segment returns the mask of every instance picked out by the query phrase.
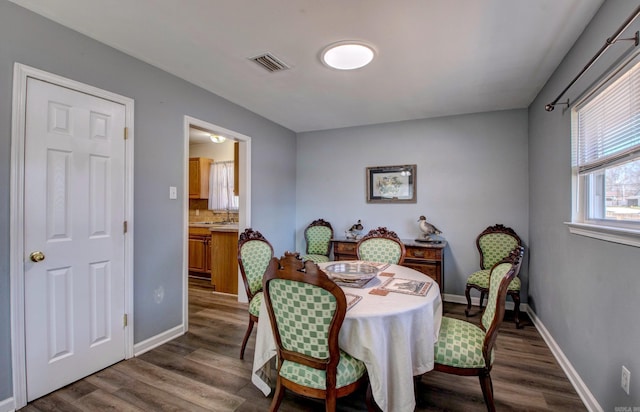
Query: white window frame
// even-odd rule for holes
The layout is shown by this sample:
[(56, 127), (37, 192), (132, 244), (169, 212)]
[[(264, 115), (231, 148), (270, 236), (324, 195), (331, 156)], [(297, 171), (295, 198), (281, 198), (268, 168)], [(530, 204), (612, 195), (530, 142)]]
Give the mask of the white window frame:
[[(589, 219), (585, 212), (590, 203), (594, 207), (589, 191), (594, 189), (594, 185), (587, 176), (580, 176), (576, 160), (577, 152), (577, 110), (596, 96), (609, 85), (637, 64), (640, 60), (640, 52), (637, 52), (614, 69), (592, 88), (585, 93), (572, 108), (571, 112), (572, 118), (572, 211), (571, 222), (565, 222), (569, 229), (569, 233), (632, 246), (640, 247), (640, 222), (616, 221), (609, 219)], [(639, 155), (636, 159), (640, 159)]]

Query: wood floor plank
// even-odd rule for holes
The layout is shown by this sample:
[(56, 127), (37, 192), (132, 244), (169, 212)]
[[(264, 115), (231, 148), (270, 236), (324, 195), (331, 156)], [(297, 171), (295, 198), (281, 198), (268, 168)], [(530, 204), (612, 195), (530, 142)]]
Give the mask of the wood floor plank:
[(75, 404), (77, 406), (85, 410), (90, 411), (109, 410), (121, 412), (147, 412), (148, 409), (139, 408), (112, 394), (100, 389), (98, 389), (79, 399)]
[(204, 412), (216, 410), (212, 407), (205, 408), (147, 384), (136, 381), (131, 385), (120, 389), (114, 393), (114, 395), (133, 405), (148, 411), (176, 412), (180, 411), (199, 412)]
[(181, 375), (173, 371), (167, 370), (136, 358), (126, 362), (122, 362), (114, 366), (120, 371), (140, 381), (153, 386), (168, 393), (205, 408), (212, 407), (219, 411), (233, 411), (245, 400), (231, 393)]
[[(208, 281), (196, 282), (190, 279), (189, 329), (187, 333), (136, 358), (121, 362), (28, 404), (21, 412), (88, 412), (114, 410), (123, 411), (219, 411), (260, 412), (268, 410), (272, 398), (264, 396), (250, 381), (255, 341), (255, 329), (248, 343), (244, 360), (239, 359), (240, 345), (248, 323), (247, 305), (238, 303), (235, 297), (213, 293)], [(497, 411), (585, 411), (586, 409), (546, 344), (526, 315), (522, 316), (525, 328), (516, 330), (512, 313), (508, 312), (498, 334), (492, 375)], [(416, 412), (431, 411), (459, 411), (470, 412), (486, 410), (478, 380), (474, 377), (461, 377), (433, 371), (425, 374), (416, 383)], [(324, 402), (298, 396), (287, 391), (280, 412), (313, 412), (324, 409)], [(366, 412), (364, 389), (338, 401), (339, 412)], [(464, 313), (465, 304), (443, 303), (443, 315), (479, 324), (480, 316), (466, 317)]]
[(236, 392), (250, 382), (250, 375), (245, 371), (244, 376), (215, 368), (194, 361), (189, 358), (176, 355), (160, 348), (157, 350), (151, 351), (144, 354), (138, 358), (165, 370), (171, 371), (209, 386), (232, 393)]

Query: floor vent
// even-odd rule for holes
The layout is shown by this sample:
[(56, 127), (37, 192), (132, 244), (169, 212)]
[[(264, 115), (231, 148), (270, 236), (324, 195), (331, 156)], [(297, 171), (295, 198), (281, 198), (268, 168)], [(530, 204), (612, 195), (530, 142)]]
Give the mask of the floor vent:
[(272, 73), (289, 69), (290, 67), (277, 58), (271, 54), (267, 53), (251, 58), (250, 59), (262, 67), (266, 70)]

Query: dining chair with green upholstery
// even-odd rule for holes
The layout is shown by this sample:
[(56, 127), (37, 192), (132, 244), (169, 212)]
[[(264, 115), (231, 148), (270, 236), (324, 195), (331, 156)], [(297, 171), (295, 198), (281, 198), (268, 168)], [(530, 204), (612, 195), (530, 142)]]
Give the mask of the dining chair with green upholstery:
[[(302, 261), (297, 253), (287, 253), (280, 259), (272, 258), (264, 275), (263, 284), (264, 297), (270, 320), (277, 349), (277, 377), (275, 393), (269, 411), (277, 411), (282, 401), (286, 389), (310, 398), (325, 399), (325, 411), (335, 411), (337, 399), (352, 393), (368, 381), (364, 363), (343, 352), (338, 345), (338, 335), (344, 320), (347, 306), (344, 292), (312, 261)], [(367, 396), (367, 408), (371, 409), (369, 396)]]
[[(476, 239), (476, 245), (480, 255), (480, 270), (476, 271), (469, 276), (466, 283), (465, 294), (467, 302), (467, 307), (465, 310), (465, 315), (470, 317), (471, 303), (471, 289), (477, 289), (480, 293), (479, 308), (481, 313), (484, 299), (489, 289), (489, 272), (493, 265), (509, 255), (510, 251), (517, 247), (522, 245), (521, 239), (512, 228), (500, 224), (496, 224), (485, 229)], [(521, 282), (517, 272), (514, 278), (510, 284), (507, 292), (514, 302), (514, 316), (517, 329), (521, 327), (519, 318), (520, 292)]]
[(521, 264), (524, 250), (523, 246), (518, 246), (504, 259), (494, 265), (490, 271), (489, 286), (487, 305), (483, 314), (480, 327), (466, 321), (447, 317), (442, 318), (438, 340), (435, 346), (435, 370), (461, 376), (478, 376), (485, 403), (489, 411), (495, 411), (495, 405), (492, 382), (490, 373), (494, 359), (494, 346), (500, 325), (504, 316), (507, 290), (510, 283), (518, 272)]
[(328, 262), (330, 260), (331, 240), (333, 237), (333, 230), (331, 224), (323, 219), (315, 220), (307, 226), (304, 233), (306, 244), (306, 254), (302, 256), (302, 260), (310, 260), (316, 263)]
[(356, 249), (357, 259), (365, 261), (394, 264), (401, 265), (404, 261), (406, 250), (403, 243), (395, 232), (389, 230), (385, 227), (379, 227), (370, 231), (362, 238), (357, 242)]
[(260, 307), (263, 299), (262, 284), (262, 279), (265, 271), (270, 260), (273, 256), (273, 247), (261, 233), (250, 228), (246, 228), (244, 232), (240, 234), (238, 242), (238, 261), (249, 304), (249, 324), (242, 343), (240, 359), (243, 359), (246, 346), (255, 323), (258, 322)]

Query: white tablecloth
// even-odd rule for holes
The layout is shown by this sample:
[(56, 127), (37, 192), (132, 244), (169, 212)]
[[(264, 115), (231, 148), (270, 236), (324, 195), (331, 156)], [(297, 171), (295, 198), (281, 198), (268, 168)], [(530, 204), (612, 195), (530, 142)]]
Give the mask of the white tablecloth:
[[(389, 277), (379, 276), (361, 289), (343, 287), (344, 292), (363, 296), (355, 306), (348, 310), (339, 335), (339, 347), (352, 356), (363, 361), (367, 368), (375, 401), (383, 411), (413, 411), (415, 407), (413, 376), (432, 370), (434, 366), (434, 345), (437, 341), (442, 315), (442, 308), (439, 286), (434, 282), (426, 296), (416, 296), (391, 292), (384, 296), (368, 294), (371, 290), (379, 287)], [(275, 385), (270, 376), (269, 361), (276, 356), (276, 348), (266, 307), (263, 301), (258, 324), (252, 378), (252, 382), (267, 396)], [(383, 271), (394, 273), (394, 277), (418, 280), (430, 279), (423, 274), (412, 269), (397, 265), (392, 265)], [(323, 268), (334, 262), (329, 262), (318, 265)]]

